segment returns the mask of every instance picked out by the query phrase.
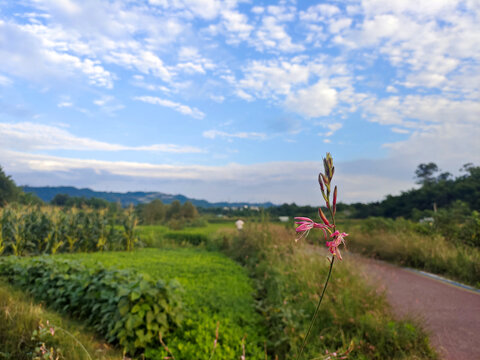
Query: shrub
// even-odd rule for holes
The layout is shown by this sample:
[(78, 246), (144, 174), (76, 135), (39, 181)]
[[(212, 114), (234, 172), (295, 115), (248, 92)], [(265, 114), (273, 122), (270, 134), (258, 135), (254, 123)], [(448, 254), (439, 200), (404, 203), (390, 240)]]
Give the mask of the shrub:
[(19, 259), (14, 257), (0, 258), (0, 275), (5, 276), (8, 281), (28, 291), (38, 300), (46, 303), (56, 310), (87, 321), (97, 332), (106, 337), (107, 341), (120, 344), (128, 353), (133, 354), (143, 351), (146, 347), (157, 345), (159, 333), (166, 335), (180, 325), (182, 316), (177, 287), (174, 283), (166, 284), (162, 281), (153, 282), (145, 276), (132, 271), (96, 268), (87, 270), (80, 262), (41, 257), (32, 259)]

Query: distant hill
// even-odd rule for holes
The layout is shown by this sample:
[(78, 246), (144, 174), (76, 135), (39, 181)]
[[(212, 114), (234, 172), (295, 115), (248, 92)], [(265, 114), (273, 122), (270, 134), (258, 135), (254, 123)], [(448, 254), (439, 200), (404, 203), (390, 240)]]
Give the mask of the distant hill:
[(189, 201), (197, 207), (209, 208), (216, 207), (232, 207), (255, 206), (267, 208), (275, 205), (269, 202), (263, 203), (251, 203), (241, 202), (235, 203), (223, 202), (211, 203), (205, 200), (192, 199), (180, 194), (174, 195), (157, 192), (129, 192), (125, 193), (96, 191), (86, 188), (79, 189), (75, 187), (38, 187), (22, 186), (23, 191), (27, 193), (31, 193), (35, 194), (45, 202), (49, 202), (58, 194), (65, 194), (71, 197), (100, 198), (112, 202), (120, 202), (123, 206), (127, 206), (131, 204), (135, 205), (143, 203), (148, 203), (157, 198), (166, 204), (170, 204), (175, 200), (179, 200), (182, 204)]

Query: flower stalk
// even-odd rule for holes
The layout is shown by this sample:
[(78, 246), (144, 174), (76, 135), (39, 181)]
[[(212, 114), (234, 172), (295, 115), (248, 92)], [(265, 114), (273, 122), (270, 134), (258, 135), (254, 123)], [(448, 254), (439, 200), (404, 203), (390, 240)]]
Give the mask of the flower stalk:
[(341, 244), (345, 245), (345, 238), (348, 234), (339, 232), (336, 228), (335, 219), (338, 193), (337, 186), (334, 187), (332, 204), (330, 203), (331, 183), (334, 173), (333, 158), (329, 152), (323, 160), (324, 168), (324, 173), (319, 173), (318, 180), (322, 196), (325, 201), (325, 205), (328, 210), (331, 220), (329, 220), (320, 207), (318, 211), (319, 216), (323, 223), (317, 223), (308, 218), (300, 217), (295, 218), (297, 225), (296, 232), (300, 234), (295, 240), (297, 241), (308, 235), (311, 229), (318, 228), (322, 230), (326, 241), (329, 233), (331, 240), (325, 243), (332, 255), (329, 259), (330, 265), (327, 277), (320, 297), (314, 313), (310, 322), (308, 329), (295, 360), (299, 360), (304, 352), (311, 331), (318, 315), (319, 309), (325, 294), (331, 275), (336, 256), (342, 261), (342, 257), (339, 248)]

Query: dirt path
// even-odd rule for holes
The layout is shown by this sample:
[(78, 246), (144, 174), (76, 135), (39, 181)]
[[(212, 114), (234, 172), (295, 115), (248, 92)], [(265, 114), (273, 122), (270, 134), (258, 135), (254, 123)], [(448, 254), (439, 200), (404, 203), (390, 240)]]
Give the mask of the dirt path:
[(351, 256), (352, 260), (361, 264), (367, 277), (373, 281), (379, 282), (380, 290), (385, 290), (387, 297), (397, 316), (402, 317), (408, 315), (418, 319), (422, 322), (429, 333), (432, 344), (445, 360), (480, 360), (480, 293), (466, 290), (422, 275), (418, 273), (404, 269), (382, 262), (355, 256)]

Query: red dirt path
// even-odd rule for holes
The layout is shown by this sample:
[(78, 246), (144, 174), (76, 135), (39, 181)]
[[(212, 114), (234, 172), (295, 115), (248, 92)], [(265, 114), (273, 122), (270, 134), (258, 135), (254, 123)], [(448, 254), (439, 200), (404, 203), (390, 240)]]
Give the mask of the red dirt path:
[(387, 298), (397, 316), (402, 317), (406, 315), (419, 319), (429, 333), (432, 345), (436, 348), (443, 359), (450, 360), (480, 360), (480, 293), (472, 292), (383, 262), (363, 258), (355, 256), (349, 258), (361, 264), (368, 279), (378, 282), (380, 290), (385, 290)]

